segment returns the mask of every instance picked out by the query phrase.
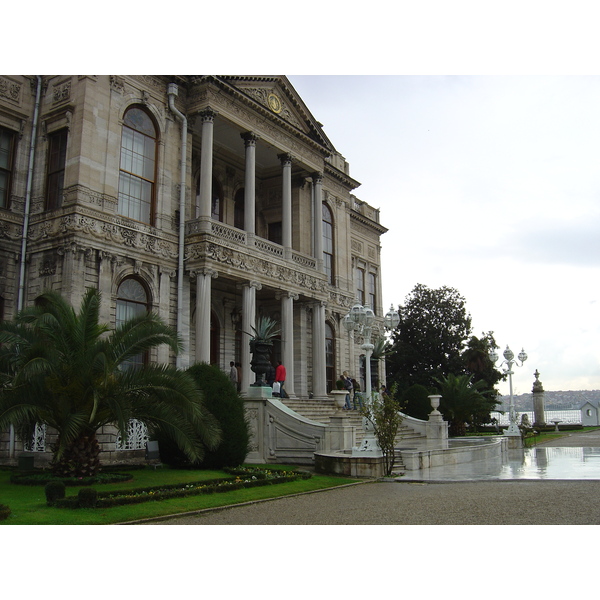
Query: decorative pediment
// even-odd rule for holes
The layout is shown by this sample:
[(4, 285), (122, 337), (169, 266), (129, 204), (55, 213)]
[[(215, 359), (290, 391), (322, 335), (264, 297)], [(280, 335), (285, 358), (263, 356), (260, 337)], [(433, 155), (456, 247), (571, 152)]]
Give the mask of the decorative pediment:
[(285, 76), (226, 76), (218, 78), (263, 107), (271, 114), (282, 119), (316, 142), (333, 151), (333, 146), (323, 131), (320, 123), (316, 121), (289, 81)]

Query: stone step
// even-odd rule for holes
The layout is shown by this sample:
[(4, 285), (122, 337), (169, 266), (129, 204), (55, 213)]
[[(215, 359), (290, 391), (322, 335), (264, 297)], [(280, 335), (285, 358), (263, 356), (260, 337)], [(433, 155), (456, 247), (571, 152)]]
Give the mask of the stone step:
[[(336, 412), (333, 400), (319, 400), (295, 398), (287, 398), (282, 400), (285, 405), (299, 414), (311, 420), (327, 424), (329, 423), (330, 419)], [(415, 431), (407, 425), (401, 424), (396, 437), (396, 446), (406, 446), (407, 441), (423, 439), (423, 435)], [(356, 427), (356, 438), (358, 443), (363, 440), (364, 434), (362, 427), (362, 417), (359, 411), (352, 410), (350, 411), (343, 411), (349, 425)]]

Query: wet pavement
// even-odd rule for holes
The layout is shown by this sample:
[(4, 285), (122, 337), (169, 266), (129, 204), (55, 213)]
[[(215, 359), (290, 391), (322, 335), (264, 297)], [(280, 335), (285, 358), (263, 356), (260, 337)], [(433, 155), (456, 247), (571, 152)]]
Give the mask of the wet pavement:
[[(445, 466), (446, 475), (433, 479), (412, 479), (407, 476), (383, 482), (364, 483), (294, 496), (172, 517), (148, 524), (180, 525), (472, 525), (600, 525), (600, 507), (597, 502), (600, 491), (600, 431), (585, 433), (578, 432), (530, 449), (517, 451), (497, 467), (506, 470), (506, 477), (494, 472), (489, 461), (483, 461), (457, 466), (453, 470)], [(587, 475), (582, 474), (579, 469), (587, 470)], [(558, 469), (562, 475), (551, 470)]]

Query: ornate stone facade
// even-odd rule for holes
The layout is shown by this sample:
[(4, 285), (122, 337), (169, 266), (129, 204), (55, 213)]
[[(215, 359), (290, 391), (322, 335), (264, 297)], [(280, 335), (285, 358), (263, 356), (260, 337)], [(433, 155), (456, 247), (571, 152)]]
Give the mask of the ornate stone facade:
[[(291, 396), (324, 398), (344, 369), (360, 380), (360, 348), (352, 348), (341, 321), (356, 299), (374, 303), (373, 309), (381, 320), (380, 236), (387, 230), (379, 223), (379, 212), (351, 194), (360, 184), (349, 175), (348, 163), (331, 144), (285, 76), (123, 76), (0, 76), (0, 130), (7, 149), (2, 167), (8, 186), (0, 207), (0, 317), (10, 319), (46, 288), (58, 290), (77, 307), (86, 287), (95, 286), (102, 292), (102, 320), (115, 325), (123, 282), (131, 277), (143, 284), (146, 305), (179, 330), (186, 346), (178, 358), (159, 348), (150, 360), (169, 361), (183, 368), (200, 360), (224, 367), (232, 360), (242, 363), (242, 391), (252, 382), (247, 333), (259, 315), (270, 315), (282, 323), (281, 339), (275, 344), (273, 360), (281, 359), (288, 368), (287, 391)], [(0, 432), (0, 459), (20, 443)], [(366, 285), (357, 287), (357, 271)], [(105, 450), (115, 443), (113, 432)]]

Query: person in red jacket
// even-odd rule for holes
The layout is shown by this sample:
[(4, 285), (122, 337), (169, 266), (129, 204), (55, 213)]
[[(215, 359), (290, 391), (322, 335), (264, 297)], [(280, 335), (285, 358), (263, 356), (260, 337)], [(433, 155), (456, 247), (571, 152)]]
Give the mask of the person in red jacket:
[(280, 383), (280, 398), (284, 398), (288, 397), (284, 389), (284, 385), (286, 377), (286, 370), (284, 366), (281, 361), (278, 361), (278, 365), (275, 371), (275, 381)]

